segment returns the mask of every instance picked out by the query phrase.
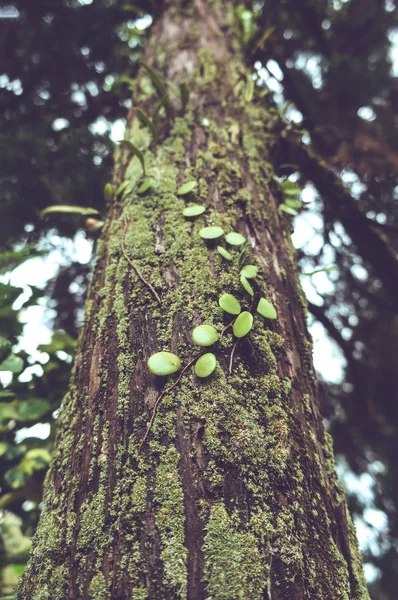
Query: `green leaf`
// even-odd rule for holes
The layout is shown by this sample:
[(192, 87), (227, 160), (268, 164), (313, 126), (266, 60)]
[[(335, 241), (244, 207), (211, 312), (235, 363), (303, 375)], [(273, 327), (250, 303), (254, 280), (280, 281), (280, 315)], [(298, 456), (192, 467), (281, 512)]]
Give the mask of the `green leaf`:
[(84, 215), (99, 214), (98, 210), (93, 208), (71, 205), (54, 205), (45, 208), (41, 212), (41, 216), (45, 216), (49, 214), (59, 213), (70, 214), (77, 214)]
[(12, 419), (17, 421), (18, 417), (18, 403), (15, 401), (11, 402), (0, 402), (0, 422), (4, 422)]
[(138, 107), (135, 110), (142, 124), (147, 127), (150, 131), (153, 139), (156, 139), (157, 133), (157, 128), (152, 120), (145, 114), (143, 110)]
[(195, 328), (192, 333), (192, 338), (195, 343), (201, 346), (210, 346), (217, 342), (219, 337), (218, 333), (214, 327), (210, 325), (200, 325)]
[(0, 371), (9, 371), (13, 373), (20, 373), (23, 369), (24, 364), (22, 358), (18, 357), (13, 354), (10, 354), (0, 365)]
[(301, 208), (302, 204), (303, 203), (299, 200), (298, 200), (288, 197), (284, 199), (284, 204), (292, 208)]
[(141, 60), (139, 61), (141, 65), (147, 73), (153, 85), (161, 98), (162, 98), (167, 94), (166, 91), (164, 83), (151, 67)]
[(258, 272), (258, 267), (253, 265), (246, 265), (241, 269), (240, 274), (246, 278), (247, 279), (254, 278), (257, 276)]
[(239, 246), (245, 243), (247, 241), (246, 240), (242, 234), (235, 232), (231, 232), (226, 235), (225, 236), (225, 240), (226, 240), (228, 244), (235, 246)]
[(166, 93), (161, 99), (156, 106), (152, 116), (153, 122), (154, 122), (156, 127), (157, 127), (157, 121), (159, 113), (162, 107), (165, 106), (167, 111), (169, 95)]
[(231, 261), (233, 257), (232, 256), (226, 249), (221, 246), (217, 246), (217, 250), (221, 256), (227, 260)]
[(118, 143), (127, 147), (139, 160), (141, 164), (143, 170), (144, 176), (145, 174), (145, 162), (144, 157), (142, 153), (133, 143), (128, 140), (123, 139), (118, 141)]
[(189, 101), (190, 93), (189, 89), (186, 83), (184, 82), (179, 86), (180, 92), (181, 102), (183, 110), (184, 112), (186, 109), (187, 105)]
[(216, 239), (224, 235), (224, 231), (221, 227), (213, 226), (208, 226), (210, 227), (205, 227), (200, 230), (199, 234), (202, 239), (209, 240)]
[(290, 207), (285, 204), (280, 204), (278, 209), (281, 214), (283, 212), (292, 216), (297, 216), (298, 214), (298, 213), (295, 209)]
[(20, 463), (20, 467), (22, 470), (30, 475), (34, 472), (46, 468), (51, 461), (51, 455), (49, 451), (45, 448), (33, 448), (27, 452)]
[(286, 180), (280, 183), (283, 190), (284, 194), (291, 195), (297, 195), (301, 190), (297, 187), (295, 183), (289, 180)]
[(233, 332), (236, 337), (240, 338), (245, 336), (249, 333), (252, 328), (253, 324), (253, 317), (251, 313), (247, 311), (243, 311), (237, 318), (234, 323), (233, 328)]
[(152, 184), (152, 182), (151, 178), (145, 178), (141, 184), (137, 191), (138, 194), (144, 194), (147, 190), (151, 188)]
[(201, 378), (205, 378), (211, 375), (214, 371), (216, 367), (217, 363), (216, 356), (212, 353), (206, 353), (201, 356), (196, 362), (194, 367), (194, 371), (197, 376)]
[(130, 181), (126, 180), (122, 182), (118, 188), (116, 194), (117, 196), (121, 195), (124, 190), (126, 189), (129, 184), (129, 182)]
[(224, 293), (219, 299), (219, 306), (226, 312), (233, 315), (238, 315), (241, 311), (241, 307), (239, 302), (232, 294)]
[(156, 375), (163, 376), (175, 373), (181, 369), (181, 363), (179, 358), (174, 354), (170, 352), (165, 351), (161, 351), (152, 355), (148, 360), (147, 363), (149, 370)]
[(265, 299), (266, 298), (261, 298), (258, 304), (257, 311), (259, 314), (265, 318), (272, 319), (276, 319), (277, 317), (277, 313), (272, 303)]
[(201, 205), (193, 205), (186, 207), (183, 211), (183, 215), (186, 217), (195, 217), (200, 215), (204, 213), (206, 209), (207, 208)]
[(104, 189), (104, 197), (105, 199), (108, 203), (111, 202), (111, 201), (113, 197), (113, 188), (112, 184), (108, 182), (105, 186)]
[(254, 292), (252, 287), (251, 285), (245, 276), (241, 275), (240, 277), (240, 281), (245, 290), (252, 296), (254, 296)]
[(197, 186), (197, 182), (195, 181), (189, 181), (185, 183), (177, 190), (177, 195), (185, 195), (193, 191)]
[(22, 470), (19, 466), (16, 466), (11, 468), (4, 473), (4, 478), (8, 484), (12, 489), (17, 489), (23, 487), (28, 481), (30, 477), (27, 473)]
[(38, 419), (48, 412), (50, 411), (51, 405), (47, 400), (38, 398), (31, 398), (31, 399), (18, 402), (18, 420), (27, 421), (33, 421)]

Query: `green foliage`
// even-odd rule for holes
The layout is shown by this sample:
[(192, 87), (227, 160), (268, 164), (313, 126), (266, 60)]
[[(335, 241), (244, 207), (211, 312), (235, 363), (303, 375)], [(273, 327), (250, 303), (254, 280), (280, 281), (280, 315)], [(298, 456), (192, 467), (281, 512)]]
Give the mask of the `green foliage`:
[(210, 346), (217, 342), (219, 338), (219, 336), (216, 330), (213, 326), (204, 324), (199, 326), (195, 327), (192, 333), (192, 338), (195, 343), (201, 346)]
[(216, 356), (212, 353), (205, 353), (197, 360), (194, 367), (194, 371), (197, 377), (206, 378), (210, 376), (214, 371), (217, 365)]
[(240, 277), (240, 281), (245, 290), (252, 296), (254, 296), (254, 292), (252, 286), (244, 275), (241, 275)]
[(277, 314), (273, 304), (264, 298), (261, 298), (258, 304), (257, 308), (257, 312), (259, 312), (264, 318), (271, 319), (275, 319), (277, 318)]
[(241, 276), (243, 276), (247, 279), (254, 278), (257, 276), (258, 272), (258, 267), (253, 265), (247, 265), (242, 268), (240, 272)]
[(221, 227), (215, 226), (209, 226), (203, 228), (199, 231), (199, 235), (203, 238), (201, 239), (210, 240), (216, 239), (224, 235), (224, 231)]
[(147, 116), (141, 108), (137, 107), (135, 110), (140, 120), (144, 126), (148, 127), (151, 133), (153, 140), (155, 140), (157, 136), (157, 128), (153, 121)]
[(231, 245), (235, 246), (239, 246), (243, 245), (246, 241), (246, 239), (239, 233), (235, 232), (231, 232), (227, 234), (226, 233), (225, 238), (226, 242)]
[(243, 311), (243, 312), (239, 314), (235, 321), (233, 325), (233, 332), (236, 337), (240, 338), (245, 336), (251, 331), (253, 324), (253, 317), (251, 313), (247, 311)]
[(221, 246), (217, 246), (217, 250), (222, 257), (229, 261), (231, 261), (233, 257), (232, 256), (226, 249)]
[(137, 157), (141, 164), (144, 176), (145, 176), (145, 161), (143, 153), (130, 141), (125, 139), (119, 140), (119, 144), (126, 146), (132, 153), (133, 155)]
[(230, 314), (237, 315), (241, 312), (241, 307), (239, 301), (232, 294), (224, 293), (219, 299), (219, 304), (222, 309), (226, 312)]
[(149, 370), (154, 374), (159, 376), (163, 376), (173, 374), (181, 369), (181, 362), (179, 358), (174, 354), (170, 352), (165, 351), (161, 351), (152, 355), (148, 360), (147, 363)]
[(189, 194), (190, 193), (197, 187), (197, 182), (195, 181), (189, 181), (185, 183), (177, 190), (177, 195), (181, 195), (180, 196)]
[(143, 180), (137, 191), (138, 194), (143, 194), (151, 188), (152, 184), (152, 179), (148, 177)]
[(200, 215), (204, 213), (206, 209), (206, 207), (199, 205), (192, 205), (185, 208), (184, 207), (183, 214), (184, 216), (189, 218), (190, 217), (195, 217)]

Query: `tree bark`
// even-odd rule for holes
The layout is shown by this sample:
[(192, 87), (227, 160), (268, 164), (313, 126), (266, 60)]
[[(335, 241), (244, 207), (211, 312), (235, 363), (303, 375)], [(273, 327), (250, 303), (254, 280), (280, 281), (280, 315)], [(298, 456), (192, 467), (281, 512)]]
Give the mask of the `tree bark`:
[[(130, 111), (126, 138), (143, 150), (147, 175), (153, 179), (150, 190), (139, 194), (143, 167), (127, 146), (116, 152), (114, 193), (100, 240), (72, 382), (60, 414), (55, 456), (46, 481), (45, 504), (30, 560), (19, 587), (19, 599), (205, 600), (368, 599), (354, 530), (334, 470), (332, 445), (321, 419), (305, 317), (305, 301), (299, 286), (290, 235), (290, 218), (278, 214), (279, 190), (273, 179), (272, 150), (277, 141), (277, 115), (255, 92), (252, 98), (232, 3), (195, 0), (188, 2), (170, 2), (155, 25), (144, 59), (167, 81), (187, 84), (191, 94), (185, 113), (177, 96), (170, 92), (172, 116), (161, 118), (157, 143), (151, 143), (149, 130), (139, 124), (134, 108)], [(237, 343), (229, 328), (215, 347), (218, 365), (214, 375), (200, 380), (189, 367), (176, 387), (162, 398), (152, 429), (139, 455), (138, 446), (145, 433), (157, 397), (172, 382), (152, 375), (145, 364), (152, 354), (163, 349), (176, 353), (185, 365), (203, 350), (191, 341), (192, 328), (203, 323), (213, 324), (220, 331), (229, 321), (217, 303), (222, 292), (233, 293), (254, 316), (253, 331)], [(212, 224), (242, 233), (250, 244), (251, 263), (260, 267), (252, 299), (239, 282), (241, 249), (230, 249), (234, 259), (229, 263), (217, 253), (216, 244), (206, 243), (198, 234), (203, 226)], [(149, 115), (159, 100), (147, 74), (143, 72), (133, 102)], [(192, 197), (176, 194), (183, 182), (196, 180), (195, 198), (207, 211), (195, 220), (184, 219), (182, 211)], [(274, 303), (278, 313), (277, 321), (264, 320), (255, 310), (260, 293)], [(147, 285), (138, 277), (136, 268), (161, 298), (160, 305)]]

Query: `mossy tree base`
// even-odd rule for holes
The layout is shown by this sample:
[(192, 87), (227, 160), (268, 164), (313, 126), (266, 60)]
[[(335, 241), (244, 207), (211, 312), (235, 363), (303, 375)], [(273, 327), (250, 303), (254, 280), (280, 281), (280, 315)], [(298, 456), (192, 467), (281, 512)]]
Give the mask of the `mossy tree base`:
[[(322, 425), (305, 316), (305, 303), (299, 286), (290, 238), (291, 218), (278, 214), (279, 190), (274, 180), (273, 150), (280, 134), (279, 115), (255, 94), (249, 103), (240, 82), (248, 80), (232, 3), (196, 1), (171, 3), (155, 26), (145, 59), (167, 82), (187, 83), (191, 96), (185, 113), (178, 98), (169, 93), (175, 118), (161, 117), (157, 145), (131, 109), (126, 137), (143, 151), (150, 189), (138, 194), (143, 179), (141, 162), (124, 145), (117, 153), (113, 195), (101, 239), (73, 379), (60, 416), (56, 454), (46, 482), (46, 506), (39, 525), (30, 562), (19, 587), (19, 598), (26, 600), (205, 600), (368, 599), (354, 532), (335, 474), (331, 442)], [(215, 351), (219, 366), (208, 379), (198, 379), (190, 368), (176, 388), (162, 399), (155, 422), (140, 455), (137, 451), (156, 399), (168, 381), (151, 374), (146, 365), (148, 357), (162, 349), (177, 354), (184, 365), (199, 353), (191, 339), (192, 328), (204, 322), (215, 326), (219, 333), (228, 322), (217, 301), (224, 292), (237, 296), (244, 310), (254, 312), (259, 293), (273, 302), (279, 319), (265, 320), (257, 314), (252, 331), (235, 348), (231, 372), (231, 352), (236, 340), (229, 329)], [(258, 266), (254, 301), (239, 281), (241, 250), (229, 247), (233, 261), (224, 260), (213, 243), (202, 240), (198, 231), (207, 224), (242, 233), (252, 249), (251, 264)], [(149, 115), (159, 101), (147, 75), (143, 74), (133, 101)], [(121, 242), (126, 221), (125, 252), (161, 298), (161, 306), (123, 256)], [(182, 215), (190, 201), (207, 206), (204, 214), (191, 221)], [(199, 183), (190, 196), (175, 193), (186, 181)]]

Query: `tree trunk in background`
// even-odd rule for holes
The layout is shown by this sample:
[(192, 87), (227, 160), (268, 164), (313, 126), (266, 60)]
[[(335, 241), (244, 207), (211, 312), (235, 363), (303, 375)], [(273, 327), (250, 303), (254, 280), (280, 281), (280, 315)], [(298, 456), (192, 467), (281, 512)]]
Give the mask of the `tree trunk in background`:
[[(279, 116), (254, 94), (252, 101), (245, 67), (231, 3), (197, 1), (170, 4), (154, 27), (144, 59), (168, 82), (189, 84), (190, 98), (185, 115), (176, 96), (171, 98), (176, 116), (169, 128), (163, 116), (157, 145), (150, 145), (150, 134), (130, 111), (126, 138), (144, 150), (146, 169), (154, 184), (145, 194), (136, 193), (143, 175), (140, 163), (125, 146), (116, 153), (115, 192), (98, 247), (97, 257), (73, 379), (60, 416), (56, 454), (47, 479), (44, 508), (30, 561), (19, 588), (19, 599), (202, 600), (368, 599), (354, 532), (334, 470), (332, 444), (321, 422), (303, 299), (290, 240), (290, 218), (278, 215), (279, 190), (273, 179), (272, 151), (279, 135)], [(279, 318), (274, 322), (255, 315), (253, 331), (236, 346), (230, 374), (230, 361), (235, 339), (229, 329), (214, 351), (218, 361), (217, 371), (208, 379), (198, 379), (189, 368), (173, 391), (162, 399), (152, 430), (140, 455), (137, 450), (158, 394), (171, 383), (150, 373), (145, 362), (155, 351), (172, 350), (185, 365), (201, 351), (190, 339), (193, 326), (212, 322), (220, 332), (227, 321), (217, 301), (224, 291), (236, 294), (245, 308), (254, 312), (256, 304), (239, 282), (239, 249), (232, 249), (233, 261), (229, 263), (198, 235), (205, 224), (222, 225), (226, 231), (239, 230), (253, 246), (253, 260), (261, 269), (253, 287), (275, 304)], [(197, 180), (196, 200), (207, 206), (206, 214), (191, 222), (181, 215), (190, 197), (175, 194), (182, 182)], [(149, 114), (158, 101), (147, 76), (142, 75), (134, 103)], [(127, 225), (125, 252), (161, 296), (160, 306), (122, 254), (121, 244), (125, 221)]]

